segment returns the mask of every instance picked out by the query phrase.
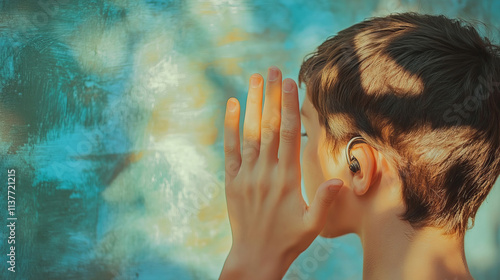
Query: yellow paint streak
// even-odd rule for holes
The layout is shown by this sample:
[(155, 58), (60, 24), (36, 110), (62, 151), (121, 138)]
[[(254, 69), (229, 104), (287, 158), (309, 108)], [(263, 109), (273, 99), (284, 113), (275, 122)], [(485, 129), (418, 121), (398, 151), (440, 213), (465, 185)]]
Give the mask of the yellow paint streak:
[(221, 46), (229, 44), (236, 42), (245, 41), (249, 40), (250, 36), (250, 34), (238, 28), (234, 28), (230, 31), (224, 36), (218, 40), (217, 45), (217, 46)]

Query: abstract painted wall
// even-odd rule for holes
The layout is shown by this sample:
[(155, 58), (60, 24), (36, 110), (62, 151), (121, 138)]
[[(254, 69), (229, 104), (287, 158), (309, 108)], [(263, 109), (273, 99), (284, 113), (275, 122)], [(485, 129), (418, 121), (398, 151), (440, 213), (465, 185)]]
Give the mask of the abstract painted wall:
[[(217, 279), (231, 244), (231, 238), (224, 196), (223, 120), (226, 100), (235, 95), (241, 102), (243, 112), (248, 78), (254, 72), (264, 73), (271, 64), (280, 67), (284, 76), (296, 79), (302, 59), (326, 38), (363, 19), (393, 12), (414, 11), (445, 15), (484, 22), (482, 32), (498, 43), (500, 36), (500, 0), (475, 1), (471, 0), (426, 1), (407, 0), (295, 1), (193, 0), (179, 1), (157, 0), (7, 0), (0, 3), (0, 181), (7, 182), (7, 170), (16, 169), (15, 215), (9, 215), (7, 202), (9, 194), (5, 183), (0, 193), (0, 220), (7, 225), (8, 218), (16, 217), (15, 275), (8, 271), (9, 245), (6, 238), (1, 238), (1, 279)], [(319, 238), (294, 262), (285, 279), (362, 279), (362, 255), (359, 240), (351, 235), (332, 240)], [(466, 251), (470, 267), (476, 279), (499, 279), (500, 269), (500, 187), (496, 186), (480, 210), (475, 227), (466, 235)], [(1, 232), (4, 237), (10, 234), (9, 227), (3, 226)], [(328, 252), (327, 258), (319, 257), (318, 251)]]

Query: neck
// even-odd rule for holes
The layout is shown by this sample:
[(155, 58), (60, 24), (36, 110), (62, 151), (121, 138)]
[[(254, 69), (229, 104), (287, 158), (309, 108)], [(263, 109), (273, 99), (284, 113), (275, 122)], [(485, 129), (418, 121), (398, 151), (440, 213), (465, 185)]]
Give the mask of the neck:
[(365, 227), (360, 236), (364, 251), (363, 280), (378, 279), (451, 279), (455, 280), (462, 279), (473, 279), (469, 271), (465, 257), (463, 236), (453, 235), (444, 235), (441, 230), (434, 228), (413, 229), (409, 224), (393, 216), (373, 222)]

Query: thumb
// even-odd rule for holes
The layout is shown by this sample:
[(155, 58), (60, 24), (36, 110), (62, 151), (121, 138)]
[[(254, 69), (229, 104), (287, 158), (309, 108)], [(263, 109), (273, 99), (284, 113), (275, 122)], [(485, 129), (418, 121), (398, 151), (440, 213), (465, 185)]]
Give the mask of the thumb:
[(343, 181), (339, 179), (330, 179), (330, 180), (323, 182), (318, 188), (314, 198), (306, 214), (306, 220), (310, 227), (322, 229), (326, 221), (327, 215), (327, 211), (330, 206), (337, 196), (340, 190), (343, 185)]

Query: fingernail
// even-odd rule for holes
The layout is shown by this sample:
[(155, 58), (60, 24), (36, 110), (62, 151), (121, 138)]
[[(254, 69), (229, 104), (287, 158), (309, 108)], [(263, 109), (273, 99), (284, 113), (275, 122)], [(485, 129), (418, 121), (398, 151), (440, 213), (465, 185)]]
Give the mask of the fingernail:
[(251, 85), (253, 88), (257, 88), (260, 84), (260, 78), (256, 76), (252, 76), (251, 81)]
[(229, 99), (227, 106), (229, 111), (232, 112), (234, 112), (236, 109), (236, 104), (235, 100), (231, 98), (232, 99)]
[(288, 80), (285, 80), (284, 85), (284, 91), (287, 92), (291, 92), (293, 88), (293, 84), (292, 81)]
[(278, 69), (275, 67), (271, 67), (270, 69), (269, 67), (268, 80), (271, 81), (275, 81), (278, 77)]

